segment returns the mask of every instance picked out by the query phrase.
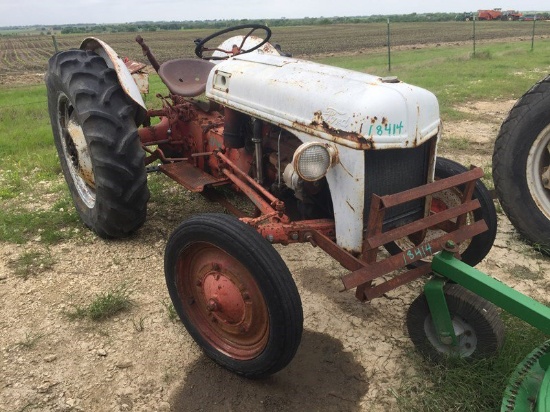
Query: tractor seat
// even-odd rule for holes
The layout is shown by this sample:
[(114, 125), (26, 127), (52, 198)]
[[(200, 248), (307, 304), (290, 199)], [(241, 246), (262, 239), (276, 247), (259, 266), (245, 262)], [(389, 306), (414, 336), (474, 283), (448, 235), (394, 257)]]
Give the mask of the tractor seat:
[(194, 97), (200, 95), (205, 91), (208, 75), (215, 64), (204, 60), (194, 59), (177, 59), (163, 62), (158, 71), (159, 76), (172, 94), (188, 97)]

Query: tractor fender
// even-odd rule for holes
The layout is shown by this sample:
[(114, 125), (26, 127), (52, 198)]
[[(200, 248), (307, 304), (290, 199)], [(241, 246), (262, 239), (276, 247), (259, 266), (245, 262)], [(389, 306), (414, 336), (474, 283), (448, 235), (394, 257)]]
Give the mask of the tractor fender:
[(92, 37), (88, 37), (80, 44), (80, 49), (85, 50), (93, 51), (104, 59), (108, 67), (112, 68), (116, 71), (120, 84), (126, 94), (145, 111), (147, 110), (146, 106), (141, 95), (140, 91), (131, 74), (124, 62), (112, 48), (106, 43), (99, 39)]

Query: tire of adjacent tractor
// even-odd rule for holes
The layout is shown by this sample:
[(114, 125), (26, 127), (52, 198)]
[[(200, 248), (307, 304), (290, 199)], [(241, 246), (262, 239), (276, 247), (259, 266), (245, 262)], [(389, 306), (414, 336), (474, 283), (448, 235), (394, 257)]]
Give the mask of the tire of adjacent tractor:
[(550, 256), (550, 75), (535, 85), (518, 100), (503, 123), (495, 143), (493, 155), (493, 177), (497, 194), (503, 209), (513, 225), (523, 237)]
[(426, 297), (424, 292), (414, 300), (409, 308), (406, 318), (406, 323), (409, 336), (417, 350), (425, 357), (436, 362), (441, 361), (448, 357), (475, 358), (486, 357), (496, 353), (502, 346), (504, 339), (504, 326), (497, 310), (494, 305), (457, 284), (445, 284), (444, 292), (458, 342), (458, 346), (447, 345), (440, 342), (437, 337)]
[(255, 230), (232, 216), (221, 214), (201, 214), (186, 220), (170, 235), (165, 252), (165, 274), (168, 290), (175, 309), (188, 332), (208, 356), (230, 371), (249, 378), (259, 378), (273, 374), (285, 367), (293, 358), (300, 343), (303, 327), (303, 315), (301, 301), (296, 286), (286, 265), (274, 248)]
[(54, 138), (62, 169), (78, 214), (86, 225), (103, 238), (117, 238), (127, 236), (142, 226), (146, 218), (147, 203), (149, 196), (143, 152), (137, 130), (136, 119), (139, 113), (137, 106), (125, 93), (120, 85), (115, 71), (107, 66), (103, 58), (93, 52), (80, 50), (71, 50), (55, 54), (50, 60), (46, 78), (49, 112)]
[[(484, 219), (488, 227), (488, 230), (475, 236), (468, 241), (464, 242), (460, 245), (461, 260), (471, 266), (477, 265), (488, 254), (491, 249), (495, 239), (497, 230), (497, 217), (495, 207), (489, 191), (479, 179), (476, 183), (473, 194), (473, 198), (479, 200), (480, 204), (479, 208), (469, 214), (467, 218), (469, 224)], [(436, 161), (435, 174), (436, 180), (450, 177), (467, 171), (467, 168), (456, 162), (439, 156)], [(458, 190), (448, 190), (435, 194), (432, 204), (432, 208), (443, 209), (460, 204), (463, 187), (458, 186)], [(406, 238), (386, 245), (384, 246), (391, 254), (395, 254), (399, 253), (403, 250), (408, 250), (416, 245)], [(433, 237), (438, 237), (440, 233), (427, 231), (426, 239)], [(408, 266), (416, 267), (427, 262), (420, 261)]]

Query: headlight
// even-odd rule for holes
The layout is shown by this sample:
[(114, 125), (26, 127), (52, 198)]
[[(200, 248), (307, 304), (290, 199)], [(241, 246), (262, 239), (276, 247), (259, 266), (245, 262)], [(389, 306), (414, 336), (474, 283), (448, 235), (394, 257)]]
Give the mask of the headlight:
[(316, 181), (324, 177), (336, 158), (336, 149), (327, 144), (311, 142), (301, 145), (294, 154), (293, 159), (293, 164), (294, 168), (300, 177), (306, 181)]

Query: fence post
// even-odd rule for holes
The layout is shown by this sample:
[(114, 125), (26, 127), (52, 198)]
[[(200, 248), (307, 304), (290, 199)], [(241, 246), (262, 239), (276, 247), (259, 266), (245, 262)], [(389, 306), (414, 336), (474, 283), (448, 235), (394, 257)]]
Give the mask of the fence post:
[(473, 55), (474, 59), (476, 55), (476, 18), (477, 17), (473, 16)]
[(388, 71), (391, 72), (391, 43), (390, 24), (390, 20), (388, 17), (387, 22), (387, 37), (388, 57)]
[(59, 50), (58, 49), (58, 46), (55, 35), (52, 35), (53, 45), (54, 43), (54, 47), (56, 54)]
[(537, 17), (535, 14), (533, 21), (532, 35), (531, 50), (532, 52), (534, 49), (534, 44), (535, 30), (535, 26), (537, 18)]

